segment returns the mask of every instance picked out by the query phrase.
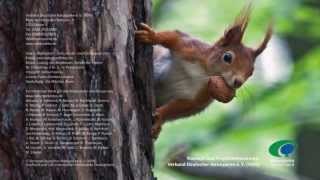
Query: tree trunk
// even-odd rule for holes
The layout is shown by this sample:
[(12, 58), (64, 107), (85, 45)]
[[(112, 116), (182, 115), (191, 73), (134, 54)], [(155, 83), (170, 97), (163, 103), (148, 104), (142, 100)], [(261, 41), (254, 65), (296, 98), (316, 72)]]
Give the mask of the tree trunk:
[[(147, 180), (154, 179), (152, 171), (153, 157), (153, 145), (151, 137), (152, 115), (154, 105), (152, 85), (152, 49), (136, 43), (134, 39), (134, 32), (137, 23), (150, 21), (151, 0), (17, 0), (0, 0), (0, 159), (0, 180), (7, 180), (36, 180), (40, 179), (87, 180), (105, 179), (112, 180)], [(38, 37), (35, 33), (40, 26), (40, 35), (48, 34), (49, 38)]]
[(309, 179), (320, 179), (319, 169), (320, 163), (320, 154), (319, 156), (320, 149), (320, 145), (319, 141), (320, 135), (320, 129), (319, 125), (320, 124), (307, 122), (299, 127), (297, 135), (297, 141), (296, 170), (297, 174)]

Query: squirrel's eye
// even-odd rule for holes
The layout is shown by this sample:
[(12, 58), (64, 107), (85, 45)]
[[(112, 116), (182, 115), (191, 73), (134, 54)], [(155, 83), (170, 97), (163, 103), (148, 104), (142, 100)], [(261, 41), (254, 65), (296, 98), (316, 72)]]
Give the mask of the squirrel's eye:
[(225, 52), (222, 57), (225, 62), (229, 64), (231, 64), (233, 59), (233, 54), (230, 52)]

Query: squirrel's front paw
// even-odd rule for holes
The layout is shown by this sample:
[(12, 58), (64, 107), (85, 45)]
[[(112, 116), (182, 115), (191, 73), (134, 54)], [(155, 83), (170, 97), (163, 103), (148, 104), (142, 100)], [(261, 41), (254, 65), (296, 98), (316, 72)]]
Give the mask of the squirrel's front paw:
[(160, 113), (156, 111), (154, 115), (153, 114), (155, 121), (153, 125), (151, 130), (151, 134), (153, 139), (157, 139), (159, 134), (160, 134), (161, 129), (162, 125), (162, 117)]
[(152, 44), (156, 44), (156, 32), (150, 27), (146, 24), (142, 23), (140, 24), (141, 30), (135, 31), (135, 35), (137, 39), (138, 40), (144, 43)]
[(154, 125), (151, 130), (151, 134), (153, 139), (157, 139), (161, 131), (161, 124), (160, 126), (156, 125)]

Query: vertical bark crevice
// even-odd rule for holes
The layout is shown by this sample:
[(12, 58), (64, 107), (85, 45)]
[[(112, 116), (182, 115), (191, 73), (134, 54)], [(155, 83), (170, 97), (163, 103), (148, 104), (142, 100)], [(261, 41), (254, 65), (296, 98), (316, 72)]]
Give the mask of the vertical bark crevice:
[[(138, 23), (143, 22), (149, 23), (151, 18), (151, 0), (66, 0), (62, 1), (50, 0), (0, 0), (0, 135), (0, 179), (26, 180), (49, 179), (88, 180), (92, 179), (129, 180), (153, 179), (152, 167), (153, 163), (153, 144), (150, 133), (152, 123), (153, 101), (152, 68), (152, 48), (136, 43), (134, 37), (134, 31)], [(107, 98), (110, 103), (104, 106), (104, 114), (111, 118), (112, 136), (103, 142), (112, 148), (104, 152), (96, 150), (46, 150), (40, 157), (44, 159), (87, 159), (94, 158), (98, 161), (109, 162), (115, 165), (106, 167), (25, 167), (26, 156), (24, 152), (25, 133), (24, 129), (25, 121), (25, 91), (30, 88), (39, 88), (45, 90), (57, 90), (64, 99), (84, 98), (90, 100)], [(25, 52), (38, 52), (44, 51), (53, 53), (66, 52), (91, 52), (89, 56), (78, 55), (72, 61), (87, 58), (90, 62), (95, 61), (103, 62), (103, 66), (91, 65), (84, 65), (83, 70), (63, 70), (63, 75), (71, 75), (75, 77), (75, 84), (56, 84), (36, 86), (25, 84), (25, 75), (24, 60)], [(82, 17), (68, 24), (53, 22), (48, 23), (50, 27), (57, 27), (58, 43), (54, 46), (25, 46), (24, 37), (25, 14), (38, 14), (92, 14), (89, 18)], [(72, 89), (85, 89), (89, 90), (106, 89), (110, 92), (105, 96), (88, 93), (81, 95), (69, 94), (62, 91)], [(93, 55), (96, 52), (105, 52), (104, 56)], [(72, 121), (76, 121), (76, 114), (72, 113)], [(42, 119), (46, 118), (48, 114), (42, 113)], [(85, 142), (93, 137), (86, 136)], [(92, 127), (86, 127), (89, 133)], [(57, 107), (64, 106), (58, 103)], [(75, 127), (76, 131), (81, 127)]]

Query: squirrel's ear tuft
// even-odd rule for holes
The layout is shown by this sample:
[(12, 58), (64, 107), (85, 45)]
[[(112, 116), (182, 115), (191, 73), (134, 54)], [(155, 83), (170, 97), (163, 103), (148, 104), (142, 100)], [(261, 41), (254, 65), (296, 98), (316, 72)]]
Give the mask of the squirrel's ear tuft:
[(248, 24), (250, 17), (252, 6), (251, 2), (250, 4), (244, 7), (232, 25), (225, 31), (224, 35), (217, 43), (222, 46), (226, 46), (227, 45), (241, 43), (243, 36)]
[(259, 48), (254, 49), (253, 52), (255, 57), (256, 57), (263, 52), (265, 48), (266, 48), (268, 43), (271, 38), (273, 30), (273, 23), (271, 22), (268, 26), (268, 28), (263, 41), (262, 42), (258, 47)]

